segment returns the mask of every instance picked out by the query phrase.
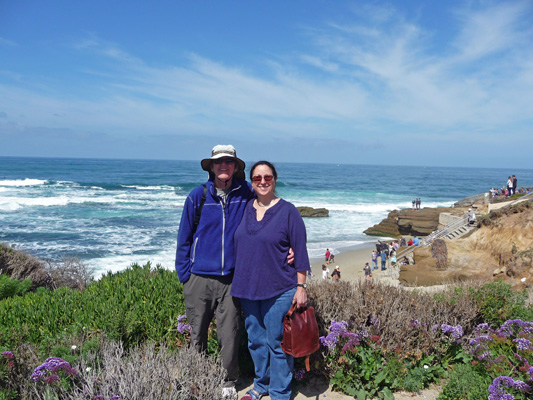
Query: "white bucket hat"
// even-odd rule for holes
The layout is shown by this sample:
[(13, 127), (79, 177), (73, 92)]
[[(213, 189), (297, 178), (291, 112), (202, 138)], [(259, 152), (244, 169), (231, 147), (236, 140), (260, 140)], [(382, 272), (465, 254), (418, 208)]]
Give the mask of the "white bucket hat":
[(212, 150), (211, 157), (202, 160), (201, 163), (202, 169), (212, 174), (212, 160), (224, 157), (234, 158), (236, 162), (236, 168), (233, 177), (239, 180), (245, 180), (245, 162), (237, 157), (235, 148), (231, 145), (216, 145)]

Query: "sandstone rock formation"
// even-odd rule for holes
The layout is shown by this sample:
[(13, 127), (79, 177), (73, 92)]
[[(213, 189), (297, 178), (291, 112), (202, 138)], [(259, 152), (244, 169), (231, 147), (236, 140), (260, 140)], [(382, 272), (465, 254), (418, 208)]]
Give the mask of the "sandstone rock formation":
[(471, 233), (463, 238), (453, 241), (445, 240), (447, 251), (447, 270), (437, 270), (436, 259), (431, 256), (431, 247), (425, 248), (417, 248), (415, 252), (415, 265), (401, 267), (400, 280), (403, 284), (426, 286), (470, 279), (496, 280), (500, 279), (517, 288), (523, 288), (529, 285), (533, 285), (533, 201), (527, 201), (516, 205), (492, 211), (487, 215), (479, 218), (477, 227), (473, 229)]
[(388, 217), (376, 225), (364, 231), (365, 234), (373, 236), (399, 237), (403, 235), (420, 236), (427, 236), (437, 228), (439, 224), (439, 215), (444, 212), (456, 215), (461, 215), (465, 212), (465, 208), (452, 208), (440, 207), (438, 208), (424, 208), (420, 210), (402, 209), (404, 210), (395, 210), (389, 213)]
[(302, 207), (297, 207), (297, 208), (299, 212), (302, 217), (309, 217), (313, 218), (324, 217), (329, 217), (329, 210), (328, 210), (324, 208), (317, 208), (317, 209), (310, 207), (300, 206)]

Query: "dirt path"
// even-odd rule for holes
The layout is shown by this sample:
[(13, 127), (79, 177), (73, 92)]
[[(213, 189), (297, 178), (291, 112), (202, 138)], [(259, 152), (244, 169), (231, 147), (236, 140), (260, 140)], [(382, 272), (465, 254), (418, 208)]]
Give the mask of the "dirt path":
[[(291, 399), (298, 400), (308, 399), (323, 400), (352, 400), (355, 398), (344, 394), (332, 391), (328, 381), (323, 378), (313, 378), (303, 386), (297, 388), (298, 392), (293, 394)], [(402, 392), (394, 393), (394, 398), (397, 400), (436, 400), (442, 388), (434, 386), (424, 390), (418, 394), (407, 392)], [(239, 387), (239, 399), (247, 393), (245, 392), (253, 387), (253, 383), (250, 379), (240, 384)], [(265, 399), (270, 400), (269, 395), (262, 398)]]

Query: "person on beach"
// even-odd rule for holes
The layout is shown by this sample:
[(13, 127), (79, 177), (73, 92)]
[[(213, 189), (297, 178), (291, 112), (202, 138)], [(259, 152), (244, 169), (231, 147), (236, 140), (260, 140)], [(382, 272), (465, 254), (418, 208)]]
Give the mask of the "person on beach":
[(378, 261), (378, 255), (377, 251), (373, 250), (372, 255), (372, 260), (371, 258), (372, 264), (372, 270), (377, 270), (378, 268), (377, 259)]
[(328, 280), (329, 278), (329, 270), (327, 266), (323, 264), (322, 267), (322, 276), (323, 280)]
[(400, 241), (400, 247), (406, 247), (407, 244), (406, 243), (405, 238), (402, 237)]
[(516, 194), (517, 190), (517, 179), (515, 175), (512, 175), (513, 187), (513, 195)]
[(412, 201), (412, 210), (415, 210), (416, 203), (416, 199), (415, 197)]
[(415, 235), (413, 239), (412, 240), (414, 246), (419, 246), (420, 242), (419, 243), (419, 238)]
[[(282, 400), (289, 400), (291, 396), (291, 386), (294, 364), (293, 357), (283, 352), (281, 345), (283, 337), (283, 318), (294, 303), (299, 308), (307, 306), (306, 279), (310, 267), (306, 245), (306, 229), (302, 218), (294, 205), (278, 197), (275, 191), (278, 175), (275, 167), (269, 161), (259, 161), (251, 168), (250, 175), (256, 199), (248, 203), (243, 218), (235, 233), (235, 249), (236, 263), (231, 294), (240, 300), (245, 319), (245, 325), (248, 335), (248, 347), (254, 363), (255, 376), (253, 388), (240, 400), (257, 400), (268, 393), (271, 399)], [(291, 246), (294, 253), (294, 265), (288, 265), (287, 258)]]
[(234, 251), (234, 234), (241, 220), (248, 202), (253, 196), (252, 191), (245, 179), (245, 163), (237, 157), (235, 148), (231, 145), (217, 145), (212, 149), (211, 157), (201, 160), (201, 168), (209, 173), (209, 179), (206, 183), (193, 189), (185, 201), (178, 234), (175, 266), (179, 279), (183, 284), (183, 293), (185, 302), (187, 319), (192, 328), (190, 340), (199, 351), (206, 351), (209, 325), (216, 314), (217, 326), (217, 334), (221, 350), (222, 363), (226, 373), (222, 396), (225, 399), (236, 399), (238, 395), (235, 386), (239, 373), (238, 355), (240, 307), (237, 300), (230, 295), (235, 264)]
[(326, 264), (329, 264), (330, 260), (331, 253), (328, 248), (326, 251), (325, 256), (325, 260)]
[(369, 280), (371, 276), (371, 269), (368, 262), (366, 262), (364, 268), (363, 267), (365, 278), (365, 279)]
[(337, 266), (336, 267), (332, 274), (332, 278), (334, 282), (338, 282), (340, 280), (341, 276), (340, 272), (340, 268), (341, 267)]
[(381, 269), (382, 271), (386, 270), (387, 254), (386, 250), (383, 248), (381, 252)]

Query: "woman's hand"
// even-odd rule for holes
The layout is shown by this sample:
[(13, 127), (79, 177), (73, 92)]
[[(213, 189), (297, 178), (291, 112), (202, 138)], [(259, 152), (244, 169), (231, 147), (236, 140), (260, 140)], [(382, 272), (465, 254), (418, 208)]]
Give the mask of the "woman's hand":
[(307, 293), (305, 288), (301, 287), (297, 287), (297, 289), (293, 299), (293, 304), (296, 303), (298, 308), (302, 308), (306, 306), (307, 304)]

